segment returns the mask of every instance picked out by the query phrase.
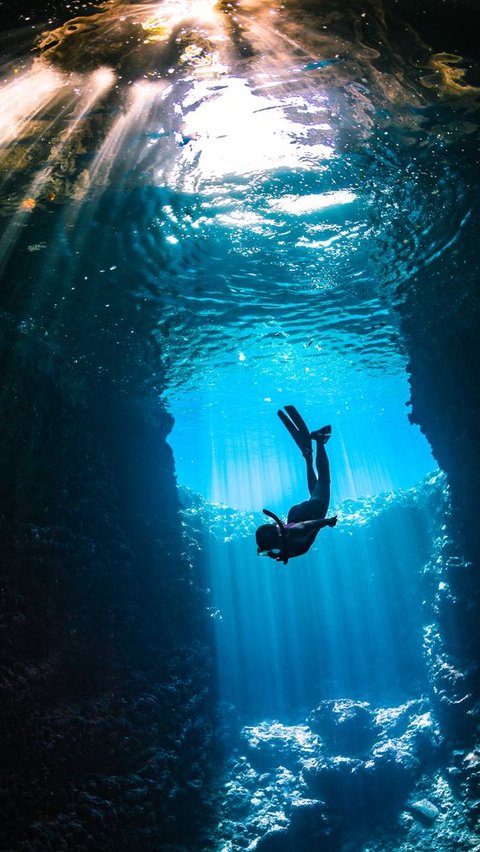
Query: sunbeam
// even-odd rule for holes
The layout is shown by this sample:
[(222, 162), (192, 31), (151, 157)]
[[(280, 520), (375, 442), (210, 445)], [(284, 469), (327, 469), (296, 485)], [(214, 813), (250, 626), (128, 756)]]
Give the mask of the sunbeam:
[[(67, 128), (63, 130), (45, 165), (37, 173), (25, 191), (25, 196), (0, 239), (0, 271), (4, 268), (26, 219), (36, 207), (66, 149), (82, 121), (97, 101), (113, 84), (115, 78), (111, 69), (100, 69), (88, 77), (82, 86), (80, 97), (71, 93), (71, 104), (75, 95), (75, 103)], [(35, 74), (27, 76), (22, 82), (19, 90), (7, 91), (6, 104), (5, 108), (7, 113), (10, 105), (10, 118), (4, 120), (13, 132), (11, 122), (20, 121), (16, 133), (21, 133), (20, 127), (26, 127), (28, 122), (43, 108), (52, 103), (62, 86), (62, 82), (58, 75)], [(0, 111), (3, 103), (2, 95), (0, 91)], [(25, 93), (26, 103), (21, 100), (22, 92)], [(52, 189), (50, 200), (54, 200), (55, 194)], [(52, 125), (56, 122), (53, 118)], [(65, 92), (65, 81), (63, 85)]]
[(21, 74), (11, 82), (5, 84), (0, 90), (0, 145), (4, 147), (23, 135), (29, 124), (46, 106), (53, 103), (64, 83), (62, 75), (50, 69), (35, 65), (30, 71)]

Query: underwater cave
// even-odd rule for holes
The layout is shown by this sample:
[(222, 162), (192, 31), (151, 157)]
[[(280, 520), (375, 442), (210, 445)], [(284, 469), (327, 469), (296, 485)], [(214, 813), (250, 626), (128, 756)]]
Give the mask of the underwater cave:
[[(446, 852), (480, 850), (480, 541), (475, 510), (480, 498), (479, 72), (477, 4), (470, 0), (416, 3), (411, 0), (183, 0), (41, 3), (1, 0), (0, 173), (0, 328), (1, 358), (0, 603), (1, 849), (5, 852), (76, 852)], [(265, 509), (286, 520), (290, 507), (308, 499), (308, 451), (276, 415), (293, 405), (314, 432), (329, 423), (330, 517), (337, 518), (298, 559), (261, 558), (254, 539)]]

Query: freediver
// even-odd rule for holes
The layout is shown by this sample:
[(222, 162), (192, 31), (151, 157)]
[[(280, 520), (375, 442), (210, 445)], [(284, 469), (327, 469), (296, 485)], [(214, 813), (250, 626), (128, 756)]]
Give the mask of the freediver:
[[(310, 499), (293, 506), (289, 510), (286, 524), (268, 509), (263, 509), (263, 513), (274, 520), (275, 524), (264, 524), (256, 529), (257, 554), (267, 556), (286, 565), (289, 558), (300, 556), (308, 551), (320, 530), (325, 527), (334, 527), (337, 522), (337, 517), (326, 518), (330, 499), (330, 475), (329, 464), (325, 446), (331, 435), (331, 426), (327, 425), (311, 433), (305, 422), (293, 405), (285, 405), (285, 411), (279, 410), (277, 414), (302, 452), (306, 462), (308, 487), (310, 494)], [(316, 454), (315, 463), (317, 470), (316, 475), (313, 464), (312, 440), (316, 442)]]

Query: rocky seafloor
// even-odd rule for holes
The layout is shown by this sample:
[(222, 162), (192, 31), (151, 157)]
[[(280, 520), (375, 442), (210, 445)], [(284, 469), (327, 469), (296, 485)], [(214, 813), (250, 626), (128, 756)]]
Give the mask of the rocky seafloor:
[(412, 701), (396, 707), (374, 708), (367, 703), (341, 699), (322, 702), (301, 725), (288, 726), (275, 721), (245, 727), (241, 734), (241, 746), (231, 764), (223, 802), (223, 819), (218, 828), (225, 835), (218, 848), (226, 850), (292, 850), (406, 849), (478, 850), (479, 837), (473, 831), (454, 789), (463, 768), (479, 759), (477, 754), (458, 749), (449, 754), (446, 765), (446, 746), (427, 699)]

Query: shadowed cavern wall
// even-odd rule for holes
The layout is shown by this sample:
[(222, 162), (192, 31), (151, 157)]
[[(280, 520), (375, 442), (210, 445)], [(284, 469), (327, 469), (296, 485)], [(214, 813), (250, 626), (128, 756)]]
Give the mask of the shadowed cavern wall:
[[(425, 649), (439, 716), (452, 746), (459, 742), (471, 749), (478, 741), (479, 702), (480, 600), (480, 540), (477, 517), (480, 492), (480, 363), (478, 353), (478, 335), (480, 327), (480, 259), (478, 245), (478, 199), (475, 200), (451, 245), (411, 279), (398, 295), (402, 332), (409, 360), (408, 366), (411, 390), (411, 421), (419, 425), (429, 442), (440, 467), (447, 473), (451, 501), (445, 517), (444, 537), (437, 542), (436, 558), (425, 568), (432, 584), (431, 619)], [(430, 49), (465, 58), (466, 84), (478, 86), (479, 70), (478, 27), (480, 8), (473, 0), (452, 0), (441, 5), (428, 1), (419, 5), (409, 0), (403, 0), (400, 13)], [(451, 146), (449, 158), (458, 170), (458, 179), (469, 191), (479, 184), (478, 124), (475, 130), (474, 102), (468, 110), (455, 95), (446, 98), (444, 112), (440, 102), (437, 115), (439, 127), (457, 126), (468, 130), (463, 141)], [(465, 765), (459, 776), (465, 782), (463, 789), (472, 802), (480, 796), (480, 788), (474, 767)]]
[[(172, 453), (165, 440), (172, 426), (171, 418), (158, 403), (139, 400), (128, 382), (127, 361), (119, 358), (107, 329), (94, 332), (103, 349), (77, 386), (68, 367), (71, 350), (45, 347), (44, 331), (26, 330), (22, 319), (31, 286), (39, 278), (41, 259), (24, 251), (31, 234), (28, 227), (3, 279), (1, 356), (3, 383), (0, 390), (1, 466), (0, 615), (1, 649), (0, 685), (2, 760), (0, 783), (2, 806), (1, 849), (103, 849), (120, 850), (171, 849), (175, 843), (198, 842), (207, 819), (205, 795), (210, 771), (212, 656), (200, 576), (190, 562), (182, 535)], [(74, 310), (62, 330), (78, 328), (86, 352), (92, 345), (80, 315)], [(109, 365), (105, 381), (97, 370), (98, 364)], [(12, 284), (20, 278), (22, 285), (18, 293)]]
[[(408, 349), (413, 423), (418, 423), (429, 441), (440, 466), (447, 474), (450, 492), (450, 506), (447, 510), (443, 536), (437, 543), (437, 555), (425, 569), (431, 578), (432, 598), (429, 602), (431, 621), (425, 635), (425, 655), (430, 674), (436, 711), (449, 747), (452, 776), (464, 800), (472, 825), (477, 824), (480, 784), (476, 756), (480, 710), (479, 679), (480, 625), (480, 544), (477, 515), (480, 493), (480, 369), (478, 354), (478, 332), (480, 325), (478, 238), (478, 210), (474, 207), (456, 242), (446, 253), (421, 272), (409, 285), (401, 310), (403, 331)], [(463, 754), (461, 765), (451, 756)], [(474, 151), (470, 151), (471, 162), (475, 163)], [(467, 751), (454, 752), (459, 747)]]
[(412, 392), (412, 421), (419, 424), (430, 442), (440, 465), (448, 474), (454, 512), (452, 533), (459, 534), (468, 558), (476, 562), (480, 560), (480, 543), (474, 517), (480, 494), (480, 371), (478, 355), (478, 336), (480, 315), (478, 245), (478, 211), (473, 209), (456, 242), (448, 251), (423, 270), (405, 290), (402, 312), (403, 331), (408, 347), (410, 380)]

